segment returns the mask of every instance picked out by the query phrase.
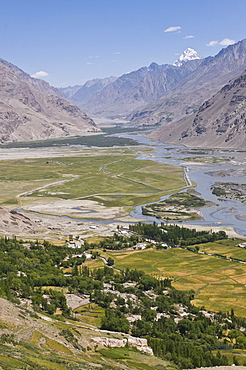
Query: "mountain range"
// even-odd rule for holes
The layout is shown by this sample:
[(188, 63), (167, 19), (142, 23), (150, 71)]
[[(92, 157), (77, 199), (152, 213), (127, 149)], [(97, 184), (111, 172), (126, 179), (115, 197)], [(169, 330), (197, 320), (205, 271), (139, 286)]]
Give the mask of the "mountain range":
[[(221, 50), (218, 54), (213, 57), (202, 58), (195, 50), (188, 47), (173, 65), (160, 65), (153, 63), (148, 67), (144, 67), (130, 73), (125, 74), (111, 82), (86, 99), (80, 100), (78, 94), (68, 96), (66, 90), (61, 90), (75, 103), (85, 111), (93, 116), (113, 118), (121, 116), (135, 125), (155, 125), (164, 127), (151, 135), (159, 140), (171, 142), (184, 142), (191, 145), (191, 141), (201, 146), (200, 139), (206, 132), (210, 132), (209, 128), (205, 129), (207, 118), (203, 120), (203, 134), (199, 134), (194, 142), (193, 122), (195, 115), (200, 112), (205, 102), (210, 99), (231, 80), (237, 78), (246, 68), (246, 40), (242, 40)], [(213, 142), (217, 145), (227, 146), (232, 145), (237, 146), (240, 140), (232, 139), (236, 134), (230, 133), (230, 129), (220, 117), (220, 126), (217, 131), (222, 133), (217, 135)], [(214, 102), (213, 107), (219, 107), (219, 103)], [(227, 114), (231, 115), (231, 105)], [(219, 92), (214, 99), (220, 98)], [(167, 131), (172, 135), (167, 138)], [(213, 109), (209, 114), (216, 113)], [(229, 105), (225, 105), (224, 110), (226, 110)], [(227, 140), (225, 135), (232, 138)], [(181, 130), (181, 125), (186, 128)], [(187, 130), (190, 123), (191, 128)]]
[(246, 68), (246, 40), (243, 40), (222, 50), (215, 56), (205, 58), (193, 72), (186, 79), (182, 81), (168, 94), (141, 109), (130, 114), (128, 118), (132, 123), (139, 124), (165, 124), (171, 121), (175, 122), (187, 115), (194, 113), (205, 101), (209, 99), (223, 87), (230, 80), (240, 75)]
[(71, 87), (71, 86), (63, 88), (60, 88), (59, 91), (72, 101), (79, 106), (82, 103), (100, 91), (105, 87), (111, 83), (113, 83), (117, 78), (113, 76), (110, 77), (102, 79), (99, 79), (99, 78), (87, 81), (84, 85), (78, 85)]
[[(188, 47), (173, 65), (152, 63), (148, 67), (144, 67), (116, 78), (112, 76), (104, 79), (95, 79), (80, 85), (59, 89), (54, 88), (44, 81), (31, 77), (19, 68), (0, 58), (0, 141), (23, 141), (89, 134), (98, 131), (94, 121), (86, 115), (83, 110), (93, 116), (113, 118), (119, 117), (127, 119), (133, 125), (156, 125), (162, 127), (151, 135), (161, 141), (201, 145), (215, 145), (241, 147), (242, 138), (245, 134), (244, 125), (244, 111), (245, 99), (244, 88), (242, 80), (246, 69), (246, 39), (223, 49), (213, 57), (201, 58), (197, 52)], [(235, 89), (231, 88), (230, 93), (223, 93), (231, 84), (235, 85), (239, 83)], [(214, 135), (213, 140), (206, 141), (206, 135)]]
[(52, 87), (44, 81), (33, 78), (16, 66), (0, 58), (0, 142), (17, 141), (26, 141), (80, 135), (84, 135), (98, 130), (93, 120), (91, 119), (75, 105), (66, 99), (64, 95), (59, 90)]
[(84, 101), (79, 102), (72, 97), (72, 101), (79, 105), (83, 110), (94, 116), (105, 117), (125, 116), (129, 114), (134, 110), (142, 107), (149, 103), (154, 101), (167, 94), (196, 69), (201, 62), (201, 59), (196, 59), (183, 64), (179, 67), (167, 64), (159, 65), (157, 63), (153, 63), (148, 67), (144, 67), (130, 73), (125, 74), (118, 78), (113, 82), (109, 84), (88, 99)]
[(153, 138), (170, 143), (178, 143), (190, 146), (214, 148), (215, 147), (227, 147), (245, 149), (246, 127), (246, 69), (240, 76), (232, 80), (211, 98), (199, 107), (198, 112), (182, 119), (175, 124), (171, 123), (152, 133)]

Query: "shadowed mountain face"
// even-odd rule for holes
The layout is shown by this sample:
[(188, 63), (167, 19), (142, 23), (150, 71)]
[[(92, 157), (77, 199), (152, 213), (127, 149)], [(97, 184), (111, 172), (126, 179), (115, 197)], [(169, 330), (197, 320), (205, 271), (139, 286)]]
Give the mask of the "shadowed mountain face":
[(135, 109), (143, 106), (150, 102), (154, 101), (162, 96), (167, 94), (183, 80), (195, 70), (202, 60), (193, 60), (185, 63), (179, 67), (168, 65), (160, 65), (153, 63), (148, 67), (144, 67), (136, 71), (123, 75), (92, 96), (84, 102), (79, 103), (79, 106), (84, 110), (90, 114), (104, 117), (108, 116), (125, 116)]
[(84, 113), (76, 106), (62, 97), (63, 95), (57, 90), (44, 81), (32, 78), (17, 67), (3, 60), (0, 60), (0, 141), (4, 142), (9, 141), (25, 141), (79, 135), (83, 135), (89, 132), (97, 131), (95, 123)]
[(222, 50), (214, 57), (205, 58), (194, 71), (174, 88), (172, 92), (149, 105), (129, 115), (128, 119), (137, 124), (165, 124), (170, 121), (175, 122), (187, 115), (196, 112), (199, 107), (204, 101), (208, 99), (226, 84), (230, 79), (234, 78), (244, 71), (246, 67), (246, 40), (243, 40)]
[(153, 133), (151, 136), (165, 142), (183, 144), (188, 146), (207, 147), (213, 148), (214, 147), (238, 148), (245, 149), (246, 129), (246, 70), (237, 78), (232, 80), (210, 99), (201, 105), (197, 113), (182, 119), (175, 124), (170, 124)]

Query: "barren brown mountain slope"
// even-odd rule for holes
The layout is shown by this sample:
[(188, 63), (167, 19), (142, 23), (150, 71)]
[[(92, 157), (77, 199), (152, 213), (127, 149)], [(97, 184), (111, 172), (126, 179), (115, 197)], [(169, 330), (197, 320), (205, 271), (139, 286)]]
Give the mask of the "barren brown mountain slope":
[(187, 117), (174, 124), (170, 124), (153, 133), (152, 136), (162, 141), (172, 143), (180, 143), (188, 146), (207, 147), (214, 148), (212, 147), (234, 148), (245, 149), (246, 133), (246, 70), (237, 78), (232, 80), (210, 99), (203, 104), (199, 109), (197, 113)]
[(51, 95), (53, 90), (47, 88), (48, 93), (41, 90), (46, 90), (44, 85), (38, 83), (36, 78), (32, 83), (32, 78), (27, 79), (25, 72), (22, 77), (20, 71), (16, 66), (16, 69), (1, 62), (0, 65), (0, 141), (28, 141), (37, 139), (41, 139), (88, 134), (97, 130), (95, 123), (84, 113), (80, 109), (70, 102), (55, 95)]
[(54, 95), (61, 98), (65, 98), (65, 95), (58, 89), (50, 85), (45, 81), (41, 79), (31, 77), (28, 73), (25, 72), (17, 66), (1, 58), (0, 59), (0, 65), (3, 65), (7, 67), (11, 70), (17, 75), (30, 85), (33, 86), (40, 91), (46, 93), (50, 95)]

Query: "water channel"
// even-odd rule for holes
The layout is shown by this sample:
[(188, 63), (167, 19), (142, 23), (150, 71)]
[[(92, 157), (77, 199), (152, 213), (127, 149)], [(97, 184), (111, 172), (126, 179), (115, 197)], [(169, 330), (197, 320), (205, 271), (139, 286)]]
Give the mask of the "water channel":
[[(241, 151), (223, 150), (216, 149), (212, 150), (200, 149), (195, 151), (183, 146), (174, 145), (155, 142), (147, 138), (136, 133), (119, 135), (125, 137), (132, 138), (142, 144), (154, 148), (156, 153), (143, 154), (138, 159), (148, 159), (163, 163), (181, 166), (186, 168), (190, 180), (196, 183), (196, 190), (205, 201), (213, 202), (214, 206), (204, 207), (201, 208), (203, 219), (199, 221), (184, 222), (184, 224), (215, 226), (228, 226), (232, 227), (241, 235), (246, 236), (246, 202), (242, 202), (234, 199), (219, 198), (211, 192), (211, 188), (216, 182), (227, 183), (246, 184), (246, 152)], [(142, 206), (137, 206), (131, 214), (135, 218), (159, 222), (159, 220), (154, 217), (142, 215)], [(212, 163), (192, 162), (192, 157), (212, 157), (225, 160), (224, 162)], [(183, 162), (186, 157), (191, 158), (189, 162)], [(171, 196), (169, 195), (161, 198), (161, 200)]]

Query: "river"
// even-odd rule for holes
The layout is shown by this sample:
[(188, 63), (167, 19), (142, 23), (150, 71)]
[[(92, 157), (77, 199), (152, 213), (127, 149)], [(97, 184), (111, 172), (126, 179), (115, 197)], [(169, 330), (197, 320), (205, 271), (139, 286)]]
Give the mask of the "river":
[[(121, 134), (120, 136), (131, 138), (144, 145), (149, 146), (155, 149), (155, 153), (145, 154), (141, 155), (138, 159), (148, 159), (163, 163), (186, 167), (190, 180), (196, 183), (195, 189), (199, 193), (203, 199), (214, 203), (214, 206), (204, 207), (200, 209), (202, 213), (203, 219), (198, 221), (184, 222), (184, 224), (215, 226), (229, 226), (234, 228), (237, 233), (246, 236), (246, 202), (242, 202), (238, 200), (222, 198), (218, 199), (216, 195), (212, 194), (211, 187), (215, 182), (228, 183), (246, 184), (246, 152), (238, 151), (213, 149), (215, 150), (198, 149), (196, 153), (189, 148), (182, 146), (170, 144), (165, 144), (153, 141), (137, 133)], [(131, 216), (140, 219), (161, 222), (154, 217), (142, 215), (142, 205), (137, 207), (132, 211)], [(223, 158), (226, 161), (215, 163), (206, 163), (200, 162), (196, 163), (192, 162), (192, 157), (199, 157), (203, 158), (204, 156), (219, 159)], [(191, 158), (189, 162), (184, 162), (184, 158)], [(160, 199), (164, 199), (169, 196), (165, 196)]]

